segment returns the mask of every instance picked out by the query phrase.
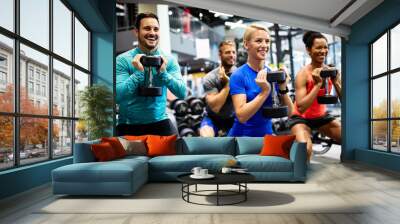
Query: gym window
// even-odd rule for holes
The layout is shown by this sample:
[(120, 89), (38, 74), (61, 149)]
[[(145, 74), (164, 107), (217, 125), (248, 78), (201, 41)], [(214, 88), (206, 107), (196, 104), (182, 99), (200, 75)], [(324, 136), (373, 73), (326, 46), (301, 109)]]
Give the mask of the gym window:
[(77, 129), (79, 116), (79, 91), (90, 85), (91, 72), (90, 67), (90, 33), (87, 27), (78, 16), (64, 0), (1, 0), (0, 7), (0, 163), (0, 170), (10, 169), (29, 164), (38, 163), (72, 155), (74, 142), (87, 139), (85, 126), (80, 125)]
[(371, 140), (370, 144), (372, 149), (382, 151), (396, 153), (400, 153), (400, 92), (397, 87), (400, 86), (400, 24), (397, 25), (389, 29), (370, 44), (370, 58), (371, 62), (370, 75), (370, 91), (371, 99), (370, 108)]

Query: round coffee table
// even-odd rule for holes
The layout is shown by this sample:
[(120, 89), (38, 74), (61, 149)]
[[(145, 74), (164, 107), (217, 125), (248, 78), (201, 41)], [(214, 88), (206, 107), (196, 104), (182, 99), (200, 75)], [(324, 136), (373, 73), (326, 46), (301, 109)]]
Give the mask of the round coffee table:
[[(187, 202), (190, 203), (202, 205), (215, 205), (215, 204), (206, 204), (194, 202), (190, 200), (190, 196), (216, 197), (216, 203), (217, 206), (238, 204), (247, 200), (247, 193), (249, 190), (246, 184), (255, 180), (254, 176), (248, 173), (231, 173), (225, 174), (219, 173), (213, 174), (215, 177), (211, 179), (194, 179), (190, 177), (191, 173), (179, 175), (177, 178), (182, 184), (182, 199)], [(239, 200), (229, 203), (221, 203), (221, 197), (231, 197), (234, 196), (240, 196)], [(197, 187), (198, 184), (205, 185), (216, 185), (216, 190), (198, 190)], [(220, 189), (220, 185), (234, 185), (238, 186), (237, 190), (228, 190)], [(190, 192), (190, 186), (195, 185), (195, 190)], [(215, 192), (215, 194), (205, 194), (210, 192)]]

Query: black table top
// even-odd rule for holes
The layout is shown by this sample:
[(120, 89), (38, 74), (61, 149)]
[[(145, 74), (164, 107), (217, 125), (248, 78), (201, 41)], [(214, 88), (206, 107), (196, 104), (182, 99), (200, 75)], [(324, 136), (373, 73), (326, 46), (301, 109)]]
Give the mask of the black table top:
[(211, 173), (215, 176), (214, 178), (206, 179), (195, 179), (190, 177), (191, 173), (184, 174), (177, 176), (177, 180), (183, 183), (190, 184), (227, 184), (246, 183), (251, 182), (255, 180), (254, 176), (248, 173), (235, 173), (231, 172), (233, 173), (228, 173), (224, 174), (220, 173)]

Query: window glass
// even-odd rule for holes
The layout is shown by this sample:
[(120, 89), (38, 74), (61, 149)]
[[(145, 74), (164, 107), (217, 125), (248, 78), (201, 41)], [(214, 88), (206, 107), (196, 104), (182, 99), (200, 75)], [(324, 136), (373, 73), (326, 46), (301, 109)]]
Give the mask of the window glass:
[[(21, 113), (28, 114), (48, 115), (48, 106), (49, 102), (48, 91), (48, 56), (22, 44), (21, 43), (20, 58), (20, 107)], [(29, 92), (27, 84), (28, 76), (27, 72), (29, 67), (33, 67), (35, 72), (34, 87), (35, 87), (34, 94), (29, 94)], [(31, 100), (35, 101), (35, 104), (31, 103)]]
[(388, 147), (387, 146), (387, 121), (373, 121), (372, 124), (372, 133), (373, 145), (373, 149), (384, 151), (387, 151)]
[(20, 163), (23, 164), (34, 163), (40, 161), (49, 159), (48, 152), (48, 119), (40, 118), (21, 117), (20, 120), (20, 153), (19, 151), (20, 159)]
[(79, 20), (75, 17), (75, 63), (79, 65), (84, 68), (89, 70), (89, 33)]
[(80, 102), (80, 94), (89, 84), (89, 75), (77, 69), (75, 69), (75, 117), (80, 117), (81, 113)]
[(13, 40), (2, 35), (0, 35), (0, 50), (0, 112), (14, 112), (14, 82), (13, 61), (14, 56), (13, 51)]
[(71, 60), (72, 32), (72, 23), (71, 25), (72, 12), (59, 0), (53, 0), (53, 51), (56, 53), (69, 60)]
[(53, 115), (65, 117), (72, 117), (72, 90), (71, 85), (72, 83), (71, 66), (65, 64), (55, 59), (53, 61)]
[(87, 122), (86, 124), (85, 120), (77, 120), (79, 121), (75, 121), (75, 142), (83, 142), (88, 140), (88, 133)]
[(377, 118), (387, 118), (387, 77), (385, 76), (373, 80), (373, 87), (372, 96), (373, 106), (372, 110), (373, 114), (372, 113), (372, 118), (376, 119)]
[(14, 142), (13, 140), (14, 136), (14, 132), (13, 117), (9, 116), (1, 116), (0, 114), (0, 122), (1, 126), (0, 131), (0, 170), (8, 168), (13, 166), (14, 162), (14, 152), (13, 150), (14, 146)]
[(14, 15), (14, 11), (13, 0), (1, 0), (0, 3), (0, 26), (7, 29), (11, 31), (14, 31), (14, 25), (13, 21)]
[(48, 49), (49, 45), (49, 0), (34, 0), (36, 1), (28, 0), (20, 0), (20, 31), (22, 36), (31, 41), (47, 49)]
[(400, 72), (398, 72), (394, 74), (389, 75), (391, 76), (391, 117), (394, 118), (400, 118), (400, 92), (399, 88), (400, 84)]
[(399, 68), (400, 66), (400, 24), (391, 30), (391, 51), (390, 49), (391, 55), (391, 69)]
[(381, 37), (374, 43), (373, 44), (372, 48), (373, 52), (372, 61), (373, 72), (373, 76), (380, 74), (387, 71), (387, 34), (386, 34)]
[(391, 121), (391, 151), (396, 153), (400, 153), (400, 120), (395, 120)]
[(53, 140), (52, 138), (53, 144), (53, 158), (69, 155), (73, 154), (72, 153), (72, 121), (70, 120), (66, 120), (56, 119), (58, 120), (53, 120)]

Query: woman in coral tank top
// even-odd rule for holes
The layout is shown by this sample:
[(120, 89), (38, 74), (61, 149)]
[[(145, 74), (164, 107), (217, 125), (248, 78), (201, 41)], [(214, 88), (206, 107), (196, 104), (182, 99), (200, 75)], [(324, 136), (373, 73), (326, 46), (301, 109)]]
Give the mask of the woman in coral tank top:
[[(321, 133), (324, 134), (339, 143), (341, 142), (341, 123), (327, 112), (326, 106), (318, 103), (316, 97), (325, 94), (325, 87), (322, 79), (320, 76), (320, 71), (328, 66), (324, 64), (325, 59), (328, 53), (328, 45), (326, 37), (319, 32), (307, 31), (303, 37), (303, 41), (306, 47), (307, 51), (311, 58), (311, 63), (303, 67), (296, 76), (295, 84), (296, 88), (296, 100), (293, 113), (288, 122), (292, 132), (296, 136), (296, 140), (300, 142), (307, 142), (307, 150), (308, 160), (310, 160), (312, 153), (311, 130), (316, 129)], [(339, 72), (335, 79), (329, 80), (329, 92), (334, 87), (340, 99), (341, 97), (341, 85), (340, 74)]]

